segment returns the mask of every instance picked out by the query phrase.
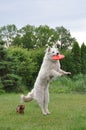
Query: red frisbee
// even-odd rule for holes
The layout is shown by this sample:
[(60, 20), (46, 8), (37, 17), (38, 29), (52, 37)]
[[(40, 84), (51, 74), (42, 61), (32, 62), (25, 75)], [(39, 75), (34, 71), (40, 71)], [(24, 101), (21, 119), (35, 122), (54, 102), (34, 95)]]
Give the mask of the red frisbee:
[(64, 58), (64, 55), (58, 54), (60, 55), (55, 55), (53, 56), (53, 60), (60, 60)]

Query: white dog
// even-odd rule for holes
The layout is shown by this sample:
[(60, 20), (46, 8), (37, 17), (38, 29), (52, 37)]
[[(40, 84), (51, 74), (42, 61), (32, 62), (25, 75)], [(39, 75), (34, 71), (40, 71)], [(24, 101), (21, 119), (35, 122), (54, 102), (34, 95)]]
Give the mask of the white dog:
[(49, 83), (52, 79), (65, 74), (71, 74), (70, 72), (66, 72), (64, 71), (60, 68), (60, 64), (59, 60), (54, 60), (52, 59), (53, 55), (58, 55), (59, 53), (58, 49), (53, 46), (52, 48), (50, 47), (47, 48), (43, 61), (42, 65), (41, 66), (40, 70), (35, 83), (34, 86), (34, 87), (31, 92), (29, 92), (27, 96), (24, 96), (22, 93), (21, 97), (22, 101), (23, 101), (27, 102), (32, 100), (35, 99), (38, 103), (40, 107), (43, 114), (44, 115), (50, 114), (49, 110), (48, 109), (49, 97), (49, 93), (48, 89), (49, 87)]

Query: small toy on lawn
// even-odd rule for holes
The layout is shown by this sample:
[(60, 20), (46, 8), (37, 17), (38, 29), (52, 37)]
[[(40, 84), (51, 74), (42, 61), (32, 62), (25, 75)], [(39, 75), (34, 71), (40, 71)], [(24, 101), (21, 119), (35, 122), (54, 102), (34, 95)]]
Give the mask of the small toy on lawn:
[(16, 112), (22, 114), (24, 114), (25, 105), (23, 104), (21, 104), (16, 107)]

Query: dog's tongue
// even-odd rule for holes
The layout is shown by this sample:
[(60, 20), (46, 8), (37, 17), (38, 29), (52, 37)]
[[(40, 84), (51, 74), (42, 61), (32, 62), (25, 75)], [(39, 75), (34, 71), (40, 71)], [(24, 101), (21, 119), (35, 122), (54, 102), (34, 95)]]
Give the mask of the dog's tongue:
[(55, 55), (51, 58), (54, 60), (60, 60), (64, 58), (64, 55), (58, 54), (60, 55)]

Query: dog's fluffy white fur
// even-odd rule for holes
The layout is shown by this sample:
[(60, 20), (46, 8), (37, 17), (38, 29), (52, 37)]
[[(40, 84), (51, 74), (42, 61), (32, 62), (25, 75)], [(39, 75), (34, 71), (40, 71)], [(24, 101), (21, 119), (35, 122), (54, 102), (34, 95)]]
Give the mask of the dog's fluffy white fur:
[(66, 72), (64, 71), (60, 68), (60, 64), (59, 60), (53, 60), (52, 57), (54, 55), (58, 55), (59, 53), (58, 49), (54, 47), (50, 48), (52, 47), (48, 47), (45, 54), (42, 65), (41, 66), (41, 67), (36, 80), (34, 86), (34, 87), (31, 92), (28, 93), (27, 96), (24, 96), (22, 93), (21, 97), (22, 101), (23, 101), (27, 102), (32, 100), (35, 99), (38, 103), (40, 107), (43, 114), (44, 115), (50, 114), (49, 110), (48, 109), (49, 97), (49, 93), (48, 88), (49, 90), (49, 84), (52, 79), (65, 74), (71, 74), (70, 72)]

